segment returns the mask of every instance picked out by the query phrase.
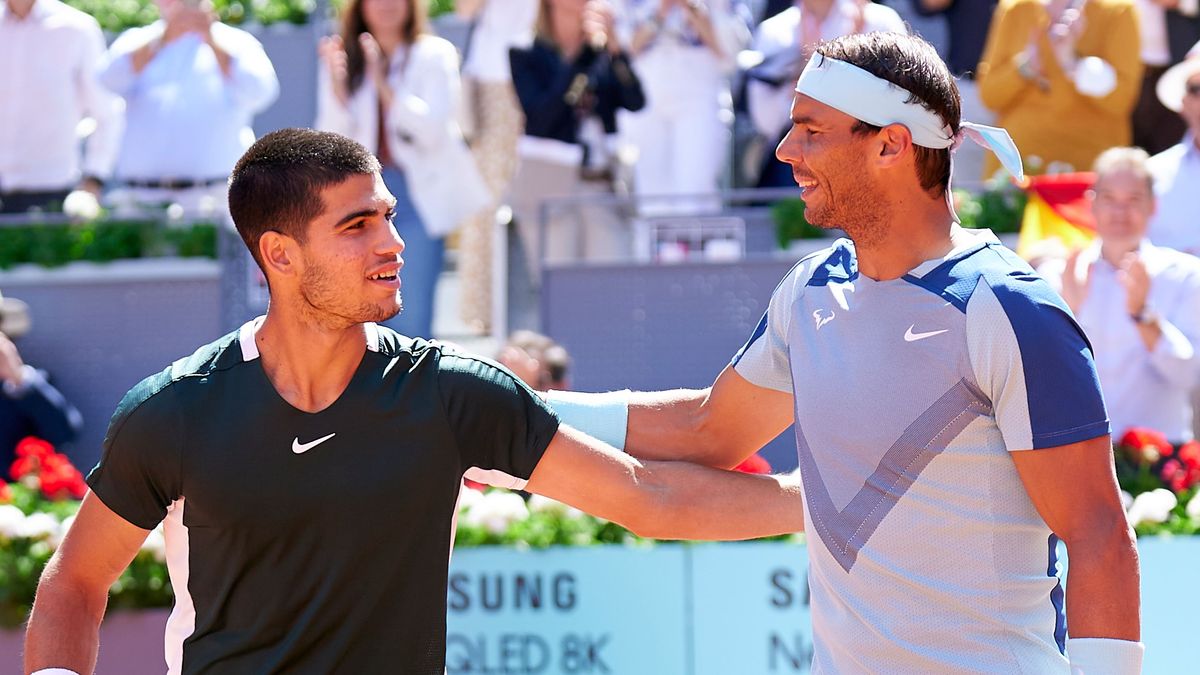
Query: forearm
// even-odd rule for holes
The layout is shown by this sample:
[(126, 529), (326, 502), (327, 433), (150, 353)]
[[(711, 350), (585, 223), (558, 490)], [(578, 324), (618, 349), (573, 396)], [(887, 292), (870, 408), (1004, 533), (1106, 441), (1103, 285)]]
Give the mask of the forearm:
[(802, 531), (804, 527), (802, 496), (797, 483), (789, 476), (752, 475), (719, 470), (682, 462), (661, 462), (647, 461), (639, 471), (641, 483), (653, 497), (653, 501), (643, 506), (638, 514), (631, 515), (631, 528), (641, 536), (663, 539), (738, 540), (765, 537)]
[(1067, 542), (1069, 561), (1066, 601), (1069, 631), (1071, 638), (1107, 638), (1132, 641), (1140, 641), (1139, 563), (1133, 532), (1128, 526), (1114, 528), (1103, 538)]
[(66, 668), (79, 673), (91, 673), (95, 667), (99, 638), (99, 630), (107, 599), (106, 592), (95, 593), (66, 580), (56, 573), (55, 560), (51, 560), (43, 575), (28, 624), (24, 652), (25, 672), (30, 673), (45, 668)]
[(723, 48), (717, 36), (711, 15), (707, 7), (698, 2), (690, 3), (687, 13), (688, 20), (703, 44), (715, 55), (720, 58), (725, 56)]
[(727, 469), (741, 461), (723, 457), (711, 444), (714, 439), (706, 437), (703, 431), (706, 414), (705, 405), (711, 389), (696, 390), (678, 389), (658, 392), (634, 392), (630, 394), (628, 424), (625, 451), (632, 455), (646, 460), (684, 460)]

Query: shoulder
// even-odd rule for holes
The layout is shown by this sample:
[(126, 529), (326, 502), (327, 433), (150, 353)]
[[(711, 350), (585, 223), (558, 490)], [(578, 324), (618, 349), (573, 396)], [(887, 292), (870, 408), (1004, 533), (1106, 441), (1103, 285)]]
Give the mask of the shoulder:
[(117, 54), (133, 51), (162, 34), (163, 26), (161, 21), (157, 21), (149, 25), (131, 28), (121, 33), (112, 44), (109, 49), (110, 53)]
[(881, 30), (907, 33), (908, 29), (904, 21), (897, 11), (885, 5), (872, 2), (866, 4), (862, 11), (867, 30)]
[(1085, 7), (1085, 11), (1089, 13), (1113, 14), (1130, 13), (1137, 12), (1135, 0), (1090, 0)]
[(1172, 248), (1154, 245), (1152, 251), (1160, 272), (1152, 272), (1152, 276), (1165, 275), (1194, 284), (1200, 281), (1200, 258)]
[(778, 37), (783, 36), (794, 30), (800, 21), (800, 9), (794, 5), (761, 22), (757, 29), (757, 33), (762, 36)]
[(100, 31), (100, 25), (94, 17), (78, 9), (57, 0), (41, 0), (50, 10), (50, 14), (59, 25), (70, 25), (79, 29), (90, 31)]
[(956, 291), (966, 291), (966, 296), (956, 293), (963, 302), (960, 308), (967, 314), (968, 325), (976, 325), (988, 330), (999, 322), (1006, 322), (1012, 329), (1019, 342), (1034, 340), (1029, 344), (1036, 344), (1052, 331), (1067, 330), (1072, 334), (1080, 333), (1070, 310), (1051, 284), (1014, 253), (1000, 245), (995, 244), (984, 247), (972, 257), (972, 264), (958, 270), (963, 280)]
[(236, 44), (244, 46), (257, 46), (261, 48), (261, 43), (254, 35), (247, 31), (218, 21), (213, 23), (212, 30), (215, 38), (230, 44)]
[(413, 44), (413, 58), (437, 60), (450, 59), (457, 60), (459, 54), (453, 44), (443, 38), (430, 34), (421, 34)]
[(1156, 179), (1161, 171), (1172, 171), (1177, 169), (1186, 153), (1187, 149), (1186, 145), (1181, 142), (1149, 158), (1147, 162), (1147, 166)]
[(163, 370), (145, 378), (126, 393), (113, 415), (109, 435), (114, 438), (125, 430), (131, 420), (136, 420), (139, 430), (151, 428), (168, 428), (177, 419), (179, 400), (177, 393), (188, 388), (191, 381), (201, 380), (243, 362), (236, 340), (236, 332), (201, 347), (189, 356), (179, 359)]
[(996, 10), (997, 15), (1003, 15), (1011, 17), (1020, 16), (1032, 16), (1044, 13), (1043, 3), (1039, 0), (1001, 0), (997, 3)]

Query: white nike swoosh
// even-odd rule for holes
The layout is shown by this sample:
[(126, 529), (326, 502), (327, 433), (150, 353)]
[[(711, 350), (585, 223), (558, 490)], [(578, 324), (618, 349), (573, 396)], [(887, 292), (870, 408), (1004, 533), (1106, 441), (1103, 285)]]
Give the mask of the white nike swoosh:
[(293, 453), (297, 454), (301, 454), (331, 438), (336, 435), (336, 432), (302, 445), (297, 437), (293, 440), (292, 449)]
[(908, 328), (904, 336), (905, 342), (912, 342), (948, 332), (948, 329), (937, 330), (928, 332), (916, 333), (912, 332), (915, 324)]

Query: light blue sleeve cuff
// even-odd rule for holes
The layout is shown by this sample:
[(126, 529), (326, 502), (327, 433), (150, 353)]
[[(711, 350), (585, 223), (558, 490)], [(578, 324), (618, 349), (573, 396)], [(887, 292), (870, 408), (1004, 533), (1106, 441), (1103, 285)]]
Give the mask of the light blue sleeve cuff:
[(1140, 675), (1144, 651), (1144, 643), (1110, 638), (1068, 638), (1066, 645), (1072, 675)]
[(568, 392), (551, 390), (544, 394), (544, 398), (557, 414), (562, 422), (618, 449), (623, 451), (626, 439), (630, 390), (625, 390), (603, 393)]

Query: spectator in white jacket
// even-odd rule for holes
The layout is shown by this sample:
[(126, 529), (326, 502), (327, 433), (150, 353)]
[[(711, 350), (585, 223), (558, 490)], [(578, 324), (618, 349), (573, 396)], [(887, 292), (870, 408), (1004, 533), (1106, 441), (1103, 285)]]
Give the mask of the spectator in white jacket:
[(448, 197), (453, 200), (454, 172), (433, 171), (442, 153), (462, 146), (461, 132), (457, 123), (461, 98), (458, 55), (451, 43), (427, 33), (426, 5), (419, 0), (350, 0), (343, 13), (341, 34), (323, 39), (318, 50), (324, 65), (319, 75), (317, 128), (344, 134), (375, 152), (383, 167), (383, 181), (396, 199), (394, 225), (404, 242), (402, 280), (403, 310), (386, 324), (406, 336), (431, 337), (435, 287), (444, 263), (444, 235), (458, 223), (447, 223)]

